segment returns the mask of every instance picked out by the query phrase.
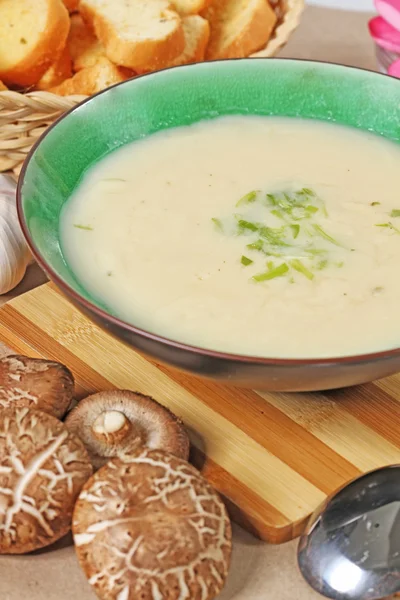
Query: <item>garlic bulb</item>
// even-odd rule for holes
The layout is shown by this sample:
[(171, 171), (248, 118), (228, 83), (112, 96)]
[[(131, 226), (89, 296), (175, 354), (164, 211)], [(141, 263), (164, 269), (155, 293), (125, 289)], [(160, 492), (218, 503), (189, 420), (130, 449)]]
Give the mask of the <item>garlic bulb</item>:
[(16, 206), (16, 188), (14, 183), (4, 176), (0, 176), (0, 295), (8, 292), (14, 288), (24, 277), (28, 264), (32, 261), (32, 257), (26, 243), (19, 224)]

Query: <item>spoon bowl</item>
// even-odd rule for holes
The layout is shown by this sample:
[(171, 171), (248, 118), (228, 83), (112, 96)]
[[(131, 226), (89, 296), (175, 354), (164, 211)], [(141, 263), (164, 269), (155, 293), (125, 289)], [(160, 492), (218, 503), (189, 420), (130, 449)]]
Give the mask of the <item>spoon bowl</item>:
[(400, 464), (371, 472), (355, 480), (338, 491), (319, 507), (312, 516), (306, 530), (300, 539), (298, 550), (298, 562), (301, 573), (312, 588), (324, 596), (337, 600), (378, 600), (400, 591)]

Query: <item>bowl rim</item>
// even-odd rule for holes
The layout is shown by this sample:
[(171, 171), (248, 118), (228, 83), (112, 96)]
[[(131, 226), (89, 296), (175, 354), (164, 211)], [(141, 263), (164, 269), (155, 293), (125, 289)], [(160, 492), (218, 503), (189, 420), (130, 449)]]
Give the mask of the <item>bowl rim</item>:
[(71, 286), (62, 279), (58, 274), (42, 257), (30, 233), (24, 214), (22, 192), (26, 171), (36, 151), (43, 139), (47, 137), (55, 127), (72, 113), (80, 109), (84, 104), (92, 102), (95, 98), (104, 94), (115, 88), (133, 83), (137, 79), (145, 77), (153, 77), (160, 73), (178, 69), (185, 69), (223, 63), (238, 63), (256, 60), (277, 62), (282, 61), (297, 64), (317, 65), (325, 69), (338, 68), (344, 71), (355, 72), (362, 72), (378, 77), (384, 77), (398, 81), (400, 86), (400, 79), (370, 69), (310, 59), (278, 57), (251, 57), (217, 60), (165, 68), (158, 71), (141, 74), (133, 78), (113, 85), (90, 96), (64, 113), (52, 123), (33, 145), (27, 155), (18, 178), (16, 195), (17, 213), (21, 229), (30, 250), (35, 260), (41, 268), (64, 294), (71, 297), (78, 306), (82, 304), (88, 313), (94, 313), (96, 317), (132, 334), (177, 350), (207, 358), (238, 362), (244, 364), (284, 367), (320, 366), (326, 368), (339, 365), (345, 366), (354, 364), (384, 360), (393, 358), (399, 354), (400, 346), (387, 350), (351, 355), (315, 358), (278, 358), (237, 354), (200, 347), (175, 340), (143, 329), (113, 315), (82, 296)]

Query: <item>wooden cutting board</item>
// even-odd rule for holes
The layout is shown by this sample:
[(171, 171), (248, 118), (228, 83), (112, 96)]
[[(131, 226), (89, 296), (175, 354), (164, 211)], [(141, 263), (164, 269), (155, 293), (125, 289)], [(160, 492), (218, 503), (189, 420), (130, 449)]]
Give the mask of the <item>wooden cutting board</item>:
[(19, 353), (58, 360), (67, 365), (75, 374), (79, 398), (93, 392), (116, 387), (136, 390), (153, 396), (181, 417), (188, 428), (193, 446), (193, 461), (210, 481), (225, 497), (234, 519), (263, 539), (272, 542), (283, 542), (299, 535), (308, 516), (328, 494), (361, 473), (387, 464), (400, 463), (400, 374), (372, 384), (327, 393), (301, 394), (273, 394), (227, 387), (198, 379), (151, 362), (108, 335), (84, 317), (50, 284), (46, 284), (15, 299), (0, 309), (0, 337), (5, 344)]

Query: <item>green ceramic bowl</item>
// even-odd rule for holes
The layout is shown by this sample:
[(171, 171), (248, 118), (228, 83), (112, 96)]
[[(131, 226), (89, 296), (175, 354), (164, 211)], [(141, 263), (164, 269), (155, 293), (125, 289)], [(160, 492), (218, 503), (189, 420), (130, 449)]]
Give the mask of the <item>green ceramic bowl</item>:
[(136, 78), (113, 87), (91, 98), (71, 111), (50, 128), (35, 146), (24, 165), (18, 188), (18, 210), (24, 234), (36, 259), (48, 275), (79, 309), (101, 326), (134, 348), (156, 360), (196, 374), (237, 385), (270, 390), (319, 390), (358, 384), (400, 371), (400, 349), (360, 356), (319, 360), (278, 360), (271, 357), (265, 359), (226, 354), (193, 347), (152, 334), (120, 320), (86, 290), (84, 281), (78, 282), (63, 256), (59, 238), (60, 211), (89, 166), (120, 146), (158, 131), (224, 115), (240, 114), (288, 116), (330, 121), (373, 132), (400, 143), (400, 81), (375, 73), (334, 65), (284, 59), (242, 59), (183, 66)]

